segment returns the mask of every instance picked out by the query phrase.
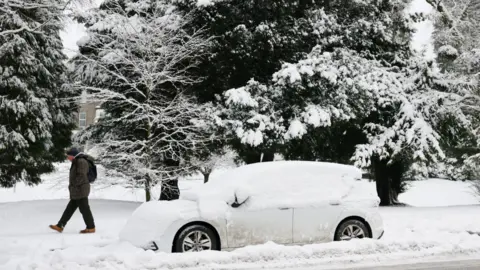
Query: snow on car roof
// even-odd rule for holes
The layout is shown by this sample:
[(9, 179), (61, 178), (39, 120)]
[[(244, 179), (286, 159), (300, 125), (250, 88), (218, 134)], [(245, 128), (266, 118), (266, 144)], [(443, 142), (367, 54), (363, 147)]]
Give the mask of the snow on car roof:
[(236, 195), (239, 203), (248, 199), (244, 206), (250, 209), (260, 209), (274, 207), (291, 207), (310, 206), (328, 203), (332, 200), (341, 200), (354, 191), (355, 181), (361, 177), (362, 171), (352, 166), (332, 163), (300, 161), (276, 161), (246, 165), (225, 173), (193, 191), (185, 193), (182, 197), (186, 199), (199, 201), (206, 200), (217, 200), (232, 203)]
[(361, 179), (362, 174), (361, 170), (351, 165), (346, 165), (342, 164), (325, 162), (307, 161), (276, 161), (272, 162), (268, 162), (256, 163), (242, 166), (235, 169), (229, 173), (249, 173), (254, 174), (263, 172), (267, 170), (282, 170), (287, 167), (292, 170), (302, 171), (306, 169), (309, 170), (317, 172), (315, 173), (323, 174), (345, 176), (353, 177), (355, 179)]

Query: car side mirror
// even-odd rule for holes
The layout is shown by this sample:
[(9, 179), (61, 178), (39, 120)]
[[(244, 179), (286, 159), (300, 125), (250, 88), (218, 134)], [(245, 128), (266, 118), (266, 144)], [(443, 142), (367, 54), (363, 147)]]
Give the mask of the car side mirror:
[(245, 203), (249, 200), (249, 197), (242, 202), (239, 202), (237, 196), (235, 192), (234, 196), (235, 200), (234, 201), (230, 206), (233, 208), (237, 208), (244, 204)]

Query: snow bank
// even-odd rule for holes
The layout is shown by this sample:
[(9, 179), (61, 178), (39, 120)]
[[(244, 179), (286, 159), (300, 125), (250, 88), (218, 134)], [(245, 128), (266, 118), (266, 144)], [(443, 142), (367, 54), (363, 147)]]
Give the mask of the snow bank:
[(27, 269), (34, 266), (36, 270), (85, 269), (115, 269), (119, 270), (136, 269), (242, 269), (277, 268), (307, 266), (316, 266), (336, 264), (351, 264), (361, 262), (387, 262), (393, 259), (407, 258), (424, 258), (429, 256), (479, 254), (478, 249), (480, 248), (479, 237), (471, 237), (465, 236), (465, 241), (460, 244), (455, 241), (445, 242), (432, 241), (420, 243), (413, 241), (388, 241), (383, 242), (371, 240), (360, 240), (340, 243), (338, 242), (320, 245), (297, 246), (287, 247), (270, 243), (259, 246), (252, 246), (231, 252), (211, 252), (176, 254), (157, 254), (141, 251), (126, 243), (114, 244), (102, 248), (92, 247), (80, 248), (74, 247), (50, 253), (43, 256), (25, 260), (21, 265)]

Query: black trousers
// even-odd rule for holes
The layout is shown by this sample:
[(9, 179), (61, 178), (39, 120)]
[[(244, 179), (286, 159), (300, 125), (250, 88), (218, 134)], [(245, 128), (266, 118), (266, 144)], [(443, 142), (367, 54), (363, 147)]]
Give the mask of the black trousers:
[(63, 227), (65, 227), (68, 222), (73, 215), (75, 211), (76, 211), (78, 207), (83, 217), (87, 229), (91, 229), (95, 228), (95, 226), (93, 216), (89, 206), (88, 199), (89, 198), (81, 198), (83, 199), (74, 200), (70, 200), (59, 222), (58, 221), (58, 226)]

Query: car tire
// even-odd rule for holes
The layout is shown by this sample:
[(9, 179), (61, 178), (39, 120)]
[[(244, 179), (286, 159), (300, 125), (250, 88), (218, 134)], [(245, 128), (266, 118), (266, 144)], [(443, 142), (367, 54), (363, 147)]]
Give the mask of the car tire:
[(220, 244), (218, 240), (217, 235), (212, 229), (206, 226), (202, 225), (192, 225), (186, 227), (179, 232), (178, 236), (174, 241), (174, 252), (178, 253), (191, 252), (196, 252), (210, 250), (220, 250)]
[(352, 239), (372, 238), (370, 232), (366, 223), (362, 221), (355, 219), (349, 219), (342, 222), (338, 227), (335, 233), (334, 241), (348, 241)]

